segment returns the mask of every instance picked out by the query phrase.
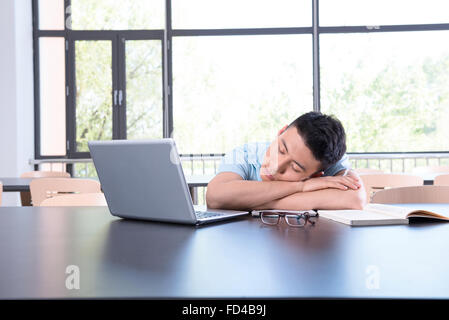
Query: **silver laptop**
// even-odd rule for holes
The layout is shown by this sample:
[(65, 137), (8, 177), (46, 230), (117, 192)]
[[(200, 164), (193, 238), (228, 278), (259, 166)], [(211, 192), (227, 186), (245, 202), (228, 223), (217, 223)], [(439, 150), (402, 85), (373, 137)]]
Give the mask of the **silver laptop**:
[(200, 224), (212, 222), (249, 214), (249, 211), (242, 211), (211, 209), (204, 207), (194, 207), (188, 187), (183, 172), (180, 159), (173, 139), (160, 139), (156, 140), (128, 140), (94, 141), (87, 142), (111, 214), (118, 217), (190, 224)]

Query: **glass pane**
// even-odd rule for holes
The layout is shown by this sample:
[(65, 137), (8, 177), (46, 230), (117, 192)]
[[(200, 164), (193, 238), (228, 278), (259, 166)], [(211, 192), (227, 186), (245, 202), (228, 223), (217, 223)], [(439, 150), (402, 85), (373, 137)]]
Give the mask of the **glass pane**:
[(127, 132), (127, 139), (148, 138), (162, 138), (163, 133), (162, 124), (162, 100), (162, 49), (160, 40), (141, 40), (137, 41), (126, 41), (126, 88)]
[(64, 38), (39, 38), (39, 57), (40, 79), (39, 83), (40, 87), (40, 151), (41, 155), (66, 155), (66, 119), (65, 72), (65, 43)]
[(77, 151), (82, 152), (88, 152), (87, 142), (91, 140), (112, 140), (112, 58), (111, 41), (75, 41), (76, 89), (76, 133)]
[(285, 219), (288, 225), (293, 226), (304, 226), (306, 221), (304, 217), (299, 215), (287, 215), (286, 214)]
[(66, 172), (67, 168), (67, 165), (64, 163), (42, 163), (40, 164), (39, 165), (39, 170), (42, 171), (53, 171)]
[(97, 172), (93, 163), (75, 163), (73, 167), (73, 177), (78, 178), (98, 178)]
[(448, 17), (449, 7), (449, 2), (446, 0), (393, 0), (395, 1), (387, 0), (363, 1), (357, 0), (342, 0), (338, 1), (332, 0), (319, 0), (320, 26), (339, 26), (362, 25), (384, 25), (417, 24), (449, 23)]
[(253, 28), (276, 27), (303, 27), (312, 25), (312, 1), (308, 0), (247, 0), (243, 1), (239, 0), (173, 0), (172, 3), (172, 24), (174, 29), (219, 28)]
[(72, 24), (73, 30), (117, 30), (140, 29), (163, 29), (165, 22), (165, 0), (153, 0), (151, 1), (145, 0), (71, 0)]
[(39, 16), (38, 18), (39, 22), (39, 29), (44, 30), (64, 30), (64, 0), (38, 0), (38, 4)]
[(348, 151), (353, 152), (448, 151), (449, 118), (449, 50), (444, 39), (449, 38), (449, 31), (436, 31), (434, 32), (402, 32), (394, 33), (321, 35), (321, 110), (326, 113), (333, 113), (344, 123), (348, 141)]
[(280, 216), (277, 214), (266, 213), (262, 213), (261, 216), (261, 218), (262, 222), (268, 224), (273, 225), (277, 225), (280, 221)]
[(310, 35), (284, 35), (280, 36), (252, 36), (175, 38), (173, 48), (174, 92), (173, 96), (174, 130), (174, 137), (181, 153), (224, 153), (245, 142), (271, 141), (282, 127), (303, 113), (313, 109), (312, 90), (312, 40)]

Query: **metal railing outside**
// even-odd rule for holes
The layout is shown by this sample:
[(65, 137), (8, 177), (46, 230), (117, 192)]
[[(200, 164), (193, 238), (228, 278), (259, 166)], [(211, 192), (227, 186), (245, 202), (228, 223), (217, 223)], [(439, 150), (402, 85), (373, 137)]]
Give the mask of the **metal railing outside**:
[(371, 154), (365, 153), (367, 154), (348, 154), (351, 165), (354, 169), (361, 168), (379, 169), (387, 173), (407, 173), (412, 172), (413, 168), (429, 166), (449, 166), (449, 153), (387, 153), (375, 153)]

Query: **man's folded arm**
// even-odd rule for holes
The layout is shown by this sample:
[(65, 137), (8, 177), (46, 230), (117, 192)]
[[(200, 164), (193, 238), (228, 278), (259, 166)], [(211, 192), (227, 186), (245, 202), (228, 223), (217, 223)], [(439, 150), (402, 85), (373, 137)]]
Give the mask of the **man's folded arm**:
[[(361, 187), (356, 190), (351, 189), (345, 190), (341, 190), (333, 188), (307, 192), (298, 192), (276, 200), (268, 201), (261, 206), (252, 209), (268, 209), (291, 210), (331, 209), (339, 210), (340, 209), (349, 209), (362, 210), (366, 203), (366, 192), (362, 182)], [(361, 180), (355, 172), (351, 170), (348, 176), (356, 177)], [(344, 173), (340, 172), (336, 175), (341, 175)]]
[[(230, 172), (222, 172), (215, 177), (208, 185), (206, 196), (207, 205), (211, 208), (236, 209), (288, 209), (292, 210), (313, 209), (357, 209), (363, 207), (365, 199), (365, 192), (363, 186), (356, 190), (349, 189), (343, 190), (345, 187), (342, 183), (353, 184), (341, 180), (346, 177), (331, 180), (314, 180), (314, 183), (304, 182), (276, 181), (250, 181), (244, 180), (241, 176), (236, 173)], [(308, 189), (310, 185), (316, 184), (317, 181), (324, 186), (315, 187), (323, 190), (316, 191), (303, 191)], [(358, 176), (352, 172), (347, 176), (358, 179)], [(336, 174), (341, 176), (343, 172)]]
[(349, 209), (362, 210), (365, 202), (364, 201), (365, 196), (357, 190), (346, 190), (346, 191), (335, 189), (325, 189), (316, 191), (297, 193), (287, 196), (281, 199), (274, 200), (252, 209), (268, 209), (291, 210), (331, 209), (337, 210), (342, 209)]
[(300, 191), (301, 189), (301, 182), (277, 181), (256, 181), (244, 180), (239, 174), (232, 172), (221, 172), (211, 180), (208, 185), (206, 195), (207, 206), (210, 208), (237, 209), (250, 209), (262, 205), (267, 202), (282, 198)]

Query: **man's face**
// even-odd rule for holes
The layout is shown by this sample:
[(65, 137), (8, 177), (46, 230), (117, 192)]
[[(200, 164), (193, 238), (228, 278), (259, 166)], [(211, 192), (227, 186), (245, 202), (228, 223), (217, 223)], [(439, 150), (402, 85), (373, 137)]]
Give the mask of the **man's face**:
[(315, 159), (310, 149), (305, 144), (302, 137), (298, 133), (296, 127), (291, 127), (281, 132), (271, 144), (266, 153), (260, 170), (260, 174), (262, 181), (301, 181), (320, 171), (320, 162)]

